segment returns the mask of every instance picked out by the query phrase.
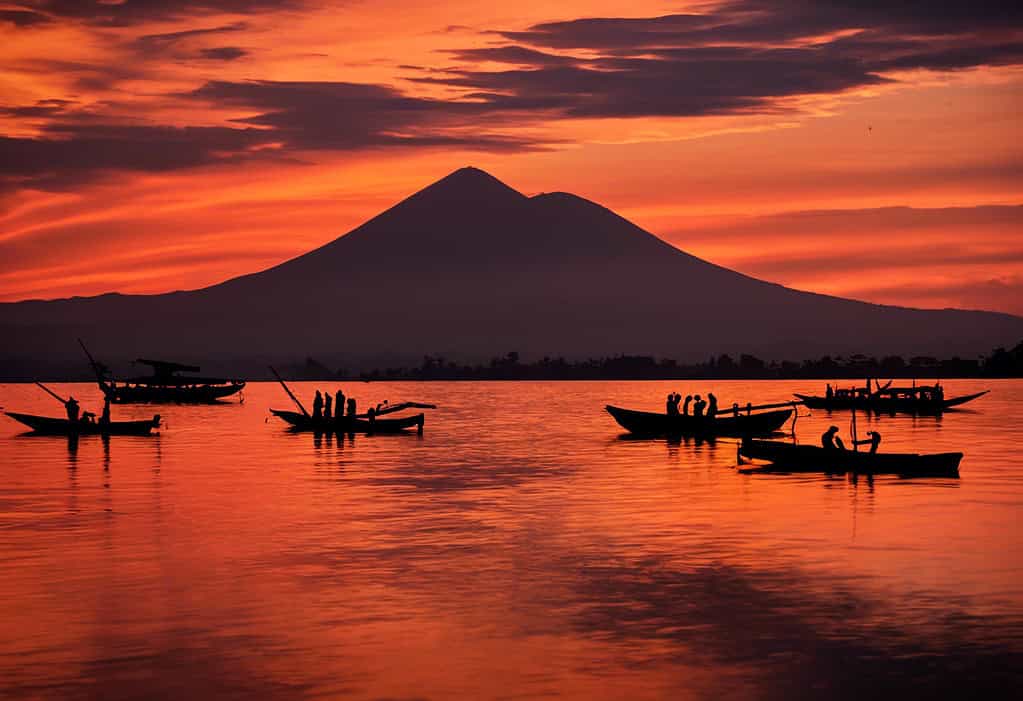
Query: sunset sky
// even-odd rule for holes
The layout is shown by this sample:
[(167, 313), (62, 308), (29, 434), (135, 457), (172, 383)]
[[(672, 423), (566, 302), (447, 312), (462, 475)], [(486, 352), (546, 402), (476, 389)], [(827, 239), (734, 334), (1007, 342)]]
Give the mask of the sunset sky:
[(755, 276), (803, 289), (909, 306), (978, 308), (1023, 313), (1023, 2), (837, 2), (738, 0), (727, 2), (443, 2), (275, 0), (0, 0), (0, 301), (196, 288), (275, 264), (335, 238), (416, 190), (466, 164), (482, 168), (527, 194), (563, 189), (599, 202), (690, 253)]

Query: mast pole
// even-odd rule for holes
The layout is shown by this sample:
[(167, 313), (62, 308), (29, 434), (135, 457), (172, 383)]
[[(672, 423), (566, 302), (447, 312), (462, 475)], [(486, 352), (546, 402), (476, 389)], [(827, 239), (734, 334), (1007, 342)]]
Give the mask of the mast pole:
[(288, 395), (307, 418), (311, 416), (298, 399), (292, 392), (277, 372), (272, 366), (268, 366), (271, 371)]

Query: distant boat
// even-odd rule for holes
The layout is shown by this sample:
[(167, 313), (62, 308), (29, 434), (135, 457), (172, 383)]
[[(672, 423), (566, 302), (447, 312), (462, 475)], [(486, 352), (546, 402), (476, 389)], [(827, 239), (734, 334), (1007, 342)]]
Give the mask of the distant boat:
[(369, 434), (388, 433), (399, 433), (415, 427), (421, 434), (426, 416), (422, 413), (404, 417), (390, 419), (376, 418), (372, 419), (360, 417), (352, 418), (346, 417), (339, 422), (333, 418), (315, 417), (297, 412), (285, 410), (278, 410), (270, 408), (270, 412), (285, 421), (297, 430), (322, 432), (327, 433), (365, 433)]
[(837, 389), (831, 397), (793, 393), (809, 408), (836, 410), (858, 409), (880, 413), (894, 413), (937, 414), (943, 411), (972, 401), (988, 393), (988, 390), (946, 399), (937, 386), (916, 386), (912, 387), (890, 387), (869, 393), (865, 388), (847, 389)]
[(108, 377), (109, 370), (93, 358), (80, 338), (80, 344), (85, 352), (96, 376), (99, 387), (112, 403), (211, 403), (241, 391), (246, 383), (240, 380), (194, 376), (182, 376), (177, 373), (198, 373), (201, 367), (168, 361), (139, 358), (135, 362), (152, 367), (152, 375), (118, 380)]
[(65, 418), (47, 417), (7, 411), (6, 415), (28, 427), (38, 434), (55, 435), (148, 435), (154, 429), (158, 428), (160, 424), (160, 415), (154, 415), (152, 419), (133, 421), (90, 422), (78, 421), (73, 422)]
[(720, 412), (714, 418), (679, 414), (674, 416), (663, 413), (637, 411), (608, 405), (604, 408), (615, 420), (621, 426), (633, 434), (647, 436), (680, 435), (709, 436), (762, 436), (776, 432), (786, 423), (793, 413), (792, 409), (775, 410), (758, 413), (735, 415), (731, 412)]
[(178, 372), (199, 372), (199, 367), (164, 361), (144, 359), (139, 358), (136, 362), (150, 366), (153, 370), (152, 375), (126, 379), (119, 381), (99, 379), (99, 386), (107, 397), (114, 403), (210, 403), (229, 396), (242, 390), (246, 383), (240, 380), (192, 376), (180, 376)]
[(813, 445), (797, 445), (788, 442), (744, 439), (739, 448), (739, 454), (744, 457), (769, 461), (772, 466), (745, 468), (743, 472), (755, 472), (777, 470), (808, 472), (880, 474), (892, 474), (904, 476), (935, 476), (958, 477), (960, 460), (964, 457), (961, 452), (930, 454), (902, 453), (880, 453), (858, 452), (853, 450), (829, 449)]

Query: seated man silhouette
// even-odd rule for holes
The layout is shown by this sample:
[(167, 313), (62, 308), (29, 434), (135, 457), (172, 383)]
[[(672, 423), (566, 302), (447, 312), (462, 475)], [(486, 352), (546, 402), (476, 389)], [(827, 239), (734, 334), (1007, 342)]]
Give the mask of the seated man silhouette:
[(832, 425), (822, 434), (821, 439), (822, 445), (825, 449), (834, 450), (846, 450), (842, 440), (837, 434), (839, 427)]

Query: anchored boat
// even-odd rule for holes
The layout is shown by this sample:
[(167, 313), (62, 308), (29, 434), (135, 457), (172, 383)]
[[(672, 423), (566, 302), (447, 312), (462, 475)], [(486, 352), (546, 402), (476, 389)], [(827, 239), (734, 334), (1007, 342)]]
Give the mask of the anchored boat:
[(168, 361), (139, 358), (134, 362), (151, 367), (152, 371), (150, 375), (118, 380), (108, 377), (108, 369), (96, 361), (79, 339), (96, 376), (99, 387), (112, 403), (212, 403), (241, 391), (246, 383), (242, 380), (184, 375), (178, 373), (199, 373), (200, 367)]
[(859, 409), (879, 413), (891, 413), (938, 414), (945, 410), (965, 404), (987, 394), (989, 390), (945, 399), (943, 388), (939, 385), (916, 385), (909, 387), (884, 387), (872, 392), (863, 387), (849, 389), (839, 388), (824, 396), (794, 393), (807, 407), (830, 410), (842, 410)]

